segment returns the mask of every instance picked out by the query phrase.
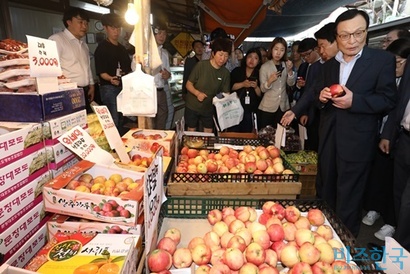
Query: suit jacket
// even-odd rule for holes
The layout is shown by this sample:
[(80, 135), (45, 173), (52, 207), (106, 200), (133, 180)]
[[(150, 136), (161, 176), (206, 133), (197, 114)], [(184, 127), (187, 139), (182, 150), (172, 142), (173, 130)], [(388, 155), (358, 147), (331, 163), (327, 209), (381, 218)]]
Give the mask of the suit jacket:
[[(305, 71), (304, 77), (306, 81), (306, 83), (303, 89), (304, 91), (302, 95), (295, 105), (292, 110), (297, 118), (307, 113), (310, 121), (314, 119), (315, 111), (315, 107), (311, 108), (315, 103), (315, 90), (314, 88), (321, 72), (322, 65), (320, 61), (316, 61), (316, 62), (310, 65), (309, 69), (310, 70), (306, 78), (306, 69), (303, 68)], [(298, 72), (298, 77), (300, 76), (299, 73), (300, 69)], [(301, 66), (305, 64), (304, 62)]]
[[(397, 96), (395, 77), (395, 58), (391, 53), (381, 50), (364, 47), (361, 56), (356, 62), (346, 83), (346, 87), (353, 92), (353, 97), (352, 106), (348, 109), (340, 109), (333, 106), (331, 100), (325, 104), (322, 104), (320, 122), (319, 137), (319, 153), (327, 143), (328, 139), (333, 138), (335, 141), (337, 154), (345, 161), (358, 162), (371, 161), (376, 151), (374, 148), (377, 144), (378, 140), (378, 123), (380, 118), (395, 107)], [(321, 76), (322, 88), (339, 82), (340, 72), (340, 63), (334, 58), (324, 63)]]
[(398, 92), (398, 102), (396, 108), (392, 110), (389, 114), (388, 119), (385, 124), (380, 138), (390, 140), (391, 151), (393, 151), (396, 140), (400, 130), (400, 124), (405, 112), (408, 103), (410, 99), (410, 55), (407, 59), (405, 70), (400, 82)]

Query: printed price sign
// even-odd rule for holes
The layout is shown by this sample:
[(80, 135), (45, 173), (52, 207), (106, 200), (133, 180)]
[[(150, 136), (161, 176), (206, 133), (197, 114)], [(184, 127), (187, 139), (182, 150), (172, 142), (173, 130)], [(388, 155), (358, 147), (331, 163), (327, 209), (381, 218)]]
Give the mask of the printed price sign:
[(158, 220), (162, 203), (165, 201), (163, 185), (163, 166), (162, 157), (163, 151), (162, 147), (157, 153), (154, 158), (151, 164), (145, 173), (144, 178), (145, 182), (144, 199), (144, 209), (145, 231), (145, 251), (147, 255), (155, 246), (157, 239)]
[(279, 148), (280, 149), (282, 145), (283, 147), (285, 146), (286, 138), (286, 130), (283, 126), (278, 123), (277, 125), (277, 129), (275, 135), (275, 147)]
[(119, 157), (122, 163), (126, 164), (130, 162), (130, 158), (126, 152), (125, 147), (118, 131), (115, 125), (111, 115), (107, 107), (105, 106), (93, 106), (95, 112), (97, 116), (102, 127), (108, 142), (111, 148), (115, 150)]
[(50, 76), (59, 77), (62, 73), (61, 67), (59, 62), (59, 58), (57, 49), (56, 42), (51, 40), (35, 37), (27, 35), (28, 46), (30, 65), (30, 77), (52, 77)]
[(90, 135), (83, 129), (78, 125), (58, 138), (60, 142), (74, 153), (83, 159), (96, 163), (104, 165), (112, 165), (114, 161), (113, 157), (106, 151), (102, 149), (98, 146)]

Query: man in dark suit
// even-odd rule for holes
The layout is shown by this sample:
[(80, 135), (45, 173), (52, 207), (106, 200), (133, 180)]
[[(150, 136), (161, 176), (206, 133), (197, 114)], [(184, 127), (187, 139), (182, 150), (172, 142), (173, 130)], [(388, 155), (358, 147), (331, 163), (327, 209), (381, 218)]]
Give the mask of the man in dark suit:
[(296, 90), (302, 94), (296, 104), (292, 108), (284, 114), (281, 120), (282, 125), (286, 126), (290, 124), (295, 117), (298, 118), (298, 122), (302, 125), (307, 127), (307, 133), (308, 139), (305, 145), (305, 149), (317, 151), (318, 143), (318, 126), (317, 107), (312, 107), (314, 104), (314, 92), (310, 91), (316, 82), (317, 76), (320, 72), (321, 67), (320, 58), (318, 51), (317, 42), (314, 38), (305, 38), (299, 43), (298, 51), (305, 62), (300, 65), (297, 76)]
[[(335, 57), (324, 64), (321, 80), (324, 88), (320, 91), (319, 98), (320, 104), (319, 159), (319, 173), (323, 182), (321, 189), (317, 189), (319, 195), (335, 209), (337, 214), (354, 236), (358, 236), (361, 220), (361, 201), (375, 152), (374, 148), (377, 144), (378, 129), (379, 119), (395, 107), (396, 98), (395, 67), (395, 59), (392, 54), (378, 49), (373, 49), (366, 47), (367, 31), (369, 24), (369, 17), (365, 12), (355, 9), (351, 9), (341, 14), (336, 20), (336, 38), (339, 50)], [(334, 84), (342, 85), (345, 95), (337, 98), (333, 98), (329, 87)]]
[(395, 212), (398, 219), (397, 226), (394, 237), (403, 247), (410, 251), (410, 163), (410, 78), (410, 56), (408, 56), (406, 67), (399, 86), (398, 94), (399, 98), (397, 106), (389, 115), (381, 136), (382, 139), (379, 144), (380, 149), (385, 153), (389, 154), (391, 150), (394, 157), (394, 190)]

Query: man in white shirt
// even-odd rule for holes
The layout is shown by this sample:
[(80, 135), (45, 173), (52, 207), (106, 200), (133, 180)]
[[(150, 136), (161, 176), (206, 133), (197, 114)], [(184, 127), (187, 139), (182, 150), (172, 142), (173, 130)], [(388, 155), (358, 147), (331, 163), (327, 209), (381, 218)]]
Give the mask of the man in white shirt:
[(158, 48), (160, 59), (161, 57), (162, 64), (159, 71), (156, 73), (154, 73), (154, 81), (157, 88), (157, 104), (158, 106), (157, 113), (154, 120), (155, 122), (155, 129), (170, 129), (173, 118), (174, 111), (168, 80), (171, 77), (169, 59), (169, 54), (167, 50), (162, 47), (165, 42), (167, 37), (167, 30), (165, 25), (158, 24), (153, 26), (154, 35)]
[(87, 112), (91, 112), (90, 102), (94, 101), (94, 80), (91, 70), (89, 49), (84, 39), (85, 36), (88, 30), (89, 17), (84, 10), (77, 8), (68, 8), (64, 13), (63, 18), (63, 22), (66, 29), (49, 37), (50, 40), (54, 40), (56, 43), (63, 75), (68, 78), (73, 82), (76, 82), (78, 87), (80, 87), (84, 90)]

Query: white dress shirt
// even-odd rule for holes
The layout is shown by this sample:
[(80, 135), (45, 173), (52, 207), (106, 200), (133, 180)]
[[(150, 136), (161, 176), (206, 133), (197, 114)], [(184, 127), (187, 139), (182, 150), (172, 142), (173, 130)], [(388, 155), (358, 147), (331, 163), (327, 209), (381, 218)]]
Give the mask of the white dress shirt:
[(79, 40), (66, 28), (64, 31), (54, 34), (48, 38), (52, 40), (56, 42), (61, 66), (64, 76), (72, 80), (72, 82), (76, 82), (79, 87), (89, 86), (94, 84), (94, 81), (91, 70), (89, 49), (86, 43), (83, 39)]
[[(158, 50), (160, 58), (161, 58), (162, 64), (160, 68), (161, 70), (164, 69), (165, 69), (170, 72), (171, 71), (170, 67), (169, 56), (168, 52), (165, 48), (164, 50), (162, 45), (160, 46), (158, 46)], [(162, 76), (163, 75), (159, 72), (154, 75), (154, 81), (157, 88), (165, 88), (165, 87), (168, 83), (168, 81), (163, 79)]]

